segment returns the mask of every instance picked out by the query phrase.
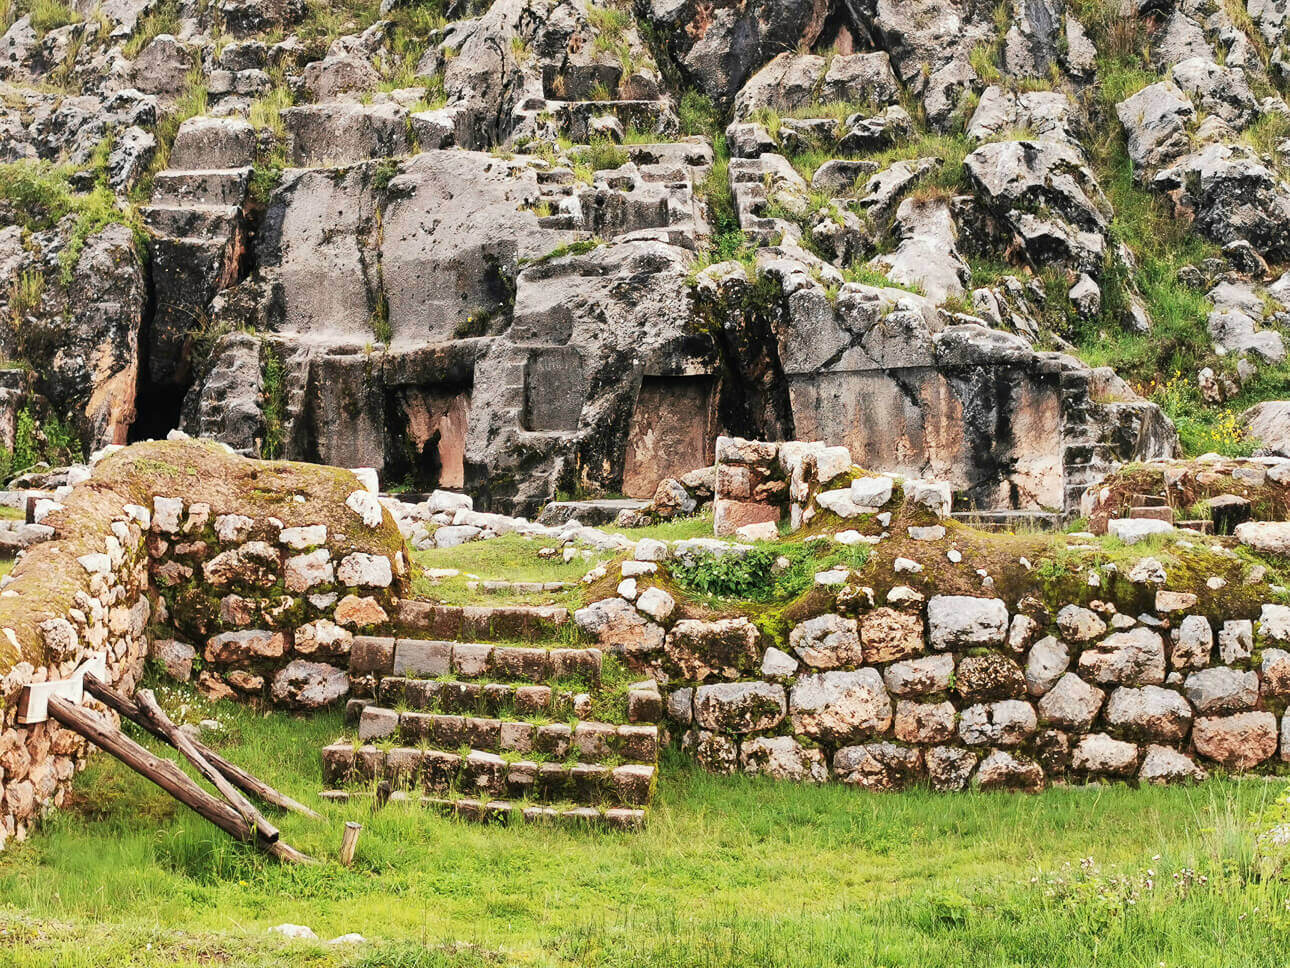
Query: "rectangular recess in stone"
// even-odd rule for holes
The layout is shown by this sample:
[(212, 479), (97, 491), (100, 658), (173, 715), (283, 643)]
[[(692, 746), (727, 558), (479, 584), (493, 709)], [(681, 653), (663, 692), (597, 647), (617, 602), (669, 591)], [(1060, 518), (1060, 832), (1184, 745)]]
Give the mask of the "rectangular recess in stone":
[(578, 428), (585, 399), (587, 383), (580, 354), (574, 347), (537, 347), (530, 351), (524, 370), (524, 397), (523, 428), (530, 431), (572, 431)]
[(670, 477), (680, 478), (694, 469), (709, 466), (714, 462), (715, 440), (719, 430), (712, 376), (702, 375), (673, 377), (647, 376), (643, 378), (628, 433), (622, 492), (629, 497), (647, 500), (652, 498), (660, 481)]

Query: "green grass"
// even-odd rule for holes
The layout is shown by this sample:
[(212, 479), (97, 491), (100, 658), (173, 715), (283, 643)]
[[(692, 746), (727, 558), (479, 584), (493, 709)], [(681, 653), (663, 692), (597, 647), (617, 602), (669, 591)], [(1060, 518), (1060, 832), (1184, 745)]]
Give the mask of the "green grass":
[[(1252, 857), (1250, 815), (1267, 809), (1283, 783), (1214, 781), (1196, 788), (1052, 790), (1040, 795), (863, 794), (837, 785), (816, 787), (705, 775), (667, 756), (649, 828), (635, 835), (530, 827), (475, 827), (394, 805), (373, 816), (365, 805), (320, 806), (318, 749), (341, 731), (337, 715), (306, 720), (220, 705), (228, 738), (216, 742), (232, 759), (322, 810), (326, 823), (282, 817), (284, 838), (325, 861), (314, 868), (279, 867), (238, 846), (100, 753), (77, 781), (73, 807), (55, 816), (37, 836), (0, 854), (0, 963), (16, 967), (105, 965), (520, 966), (586, 968), (893, 966), (1282, 966), (1290, 889), (1281, 877), (1265, 877)], [(360, 931), (370, 944), (349, 949), (275, 939), (264, 930), (283, 921), (312, 926), (323, 939)], [(342, 820), (364, 823), (355, 866), (347, 871), (334, 863)]]
[[(455, 604), (503, 604), (519, 602), (563, 604), (575, 608), (583, 604), (583, 576), (600, 562), (618, 557), (609, 552), (597, 552), (587, 559), (577, 556), (567, 564), (559, 555), (553, 558), (539, 558), (538, 551), (545, 547), (558, 547), (558, 542), (539, 539), (530, 540), (515, 534), (508, 534), (490, 540), (471, 542), (452, 548), (413, 552), (413, 560), (424, 569), (456, 569), (463, 573), (459, 576), (432, 582), (422, 573), (414, 579), (414, 591), (417, 595)], [(566, 591), (531, 595), (511, 593), (491, 593), (469, 589), (472, 576), (484, 580), (504, 580), (514, 582), (565, 582), (571, 585)]]
[(713, 537), (714, 531), (713, 515), (710, 511), (701, 514), (664, 521), (647, 527), (626, 529), (613, 526), (604, 526), (599, 530), (626, 535), (636, 541), (642, 538), (652, 538), (660, 540), (673, 541), (704, 537)]
[(133, 230), (139, 247), (143, 248), (145, 235), (137, 212), (130, 206), (122, 207), (105, 183), (100, 183), (87, 193), (73, 192), (68, 181), (74, 170), (70, 167), (43, 162), (23, 161), (0, 165), (0, 196), (11, 202), (11, 210), (20, 220), (19, 224), (29, 231), (39, 231), (52, 228), (68, 215), (75, 217), (69, 240), (59, 255), (60, 272), (59, 279), (64, 285), (69, 284), (86, 239), (111, 224), (125, 224)]

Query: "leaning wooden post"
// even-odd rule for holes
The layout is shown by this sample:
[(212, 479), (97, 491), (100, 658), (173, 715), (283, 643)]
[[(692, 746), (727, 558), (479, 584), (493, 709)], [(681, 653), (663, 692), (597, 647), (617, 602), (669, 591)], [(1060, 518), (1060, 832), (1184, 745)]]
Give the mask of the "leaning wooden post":
[(358, 840), (363, 826), (356, 822), (345, 822), (339, 859), (342, 865), (348, 867), (352, 865)]
[(206, 760), (189, 737), (171, 721), (158, 704), (151, 690), (141, 689), (136, 691), (135, 698), (142, 715), (152, 722), (171, 744), (188, 759), (201, 775), (214, 786), (261, 838), (270, 843), (277, 842), (280, 832), (236, 787)]
[(48, 715), (61, 725), (82, 736), (159, 786), (176, 799), (239, 841), (252, 843), (281, 860), (299, 863), (316, 863), (313, 859), (281, 841), (269, 843), (258, 837), (256, 833), (229, 804), (207, 792), (172, 762), (156, 756), (92, 711), (55, 695), (48, 699)]
[[(196, 739), (191, 743), (206, 761), (242, 790), (272, 805), (301, 814), (315, 820), (323, 820), (322, 816), (312, 809), (280, 792), (231, 762)], [(92, 696), (120, 715), (146, 730), (157, 738), (169, 742), (168, 738), (141, 712), (135, 702), (117, 692), (92, 675), (87, 675), (84, 680), (84, 688)]]

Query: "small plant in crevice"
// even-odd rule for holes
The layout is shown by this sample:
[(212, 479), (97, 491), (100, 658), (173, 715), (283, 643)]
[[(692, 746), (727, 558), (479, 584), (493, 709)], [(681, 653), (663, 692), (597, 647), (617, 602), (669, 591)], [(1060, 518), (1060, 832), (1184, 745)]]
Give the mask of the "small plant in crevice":
[(261, 393), (264, 434), (260, 449), (262, 458), (273, 459), (281, 457), (285, 446), (285, 369), (277, 349), (269, 343), (263, 343), (261, 353), (262, 389)]

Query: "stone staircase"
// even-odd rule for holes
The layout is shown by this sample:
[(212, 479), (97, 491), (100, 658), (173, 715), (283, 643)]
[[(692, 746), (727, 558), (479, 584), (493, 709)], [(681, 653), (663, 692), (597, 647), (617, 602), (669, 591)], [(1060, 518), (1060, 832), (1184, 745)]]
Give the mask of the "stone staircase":
[[(345, 719), (354, 732), (323, 749), (324, 800), (343, 801), (366, 797), (419, 802), (422, 806), (475, 821), (562, 821), (633, 830), (643, 826), (655, 786), (662, 700), (655, 682), (609, 687), (602, 680), (603, 658), (600, 649), (527, 646), (447, 639), (358, 636), (354, 641), (349, 672), (357, 695), (348, 705)], [(568, 618), (563, 608), (432, 606), (437, 628), (453, 624), (472, 632), (495, 628), (511, 631), (528, 620)]]
[(243, 210), (249, 191), (255, 146), (254, 130), (243, 120), (199, 117), (183, 122), (170, 153), (169, 168), (156, 174), (150, 204), (142, 209), (143, 220), (153, 234), (153, 277), (156, 301), (153, 342), (149, 363), (152, 379), (166, 381), (182, 368), (187, 337), (217, 292), (237, 281), (246, 245), (246, 228)]

